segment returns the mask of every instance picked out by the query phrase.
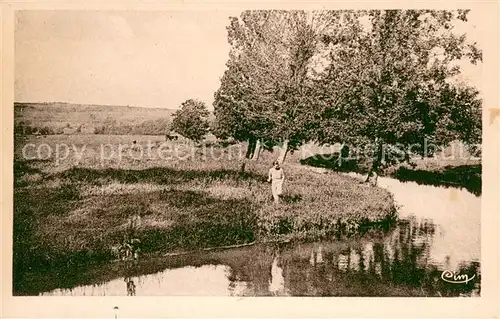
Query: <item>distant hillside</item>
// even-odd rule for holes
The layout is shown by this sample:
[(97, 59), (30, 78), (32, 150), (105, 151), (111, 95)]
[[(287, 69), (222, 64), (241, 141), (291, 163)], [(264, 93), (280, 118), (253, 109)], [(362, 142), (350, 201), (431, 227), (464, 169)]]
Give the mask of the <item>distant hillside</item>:
[(29, 133), (54, 134), (79, 134), (146, 134), (153, 135), (165, 133), (165, 129), (171, 119), (171, 117), (175, 110), (158, 108), (148, 108), (124, 106), (72, 104), (66, 103), (14, 103), (14, 121), (17, 132)]

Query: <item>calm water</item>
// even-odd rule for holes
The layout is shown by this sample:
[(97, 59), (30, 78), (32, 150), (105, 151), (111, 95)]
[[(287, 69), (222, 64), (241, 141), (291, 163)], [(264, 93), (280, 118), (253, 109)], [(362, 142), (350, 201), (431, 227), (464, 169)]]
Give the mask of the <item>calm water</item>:
[[(464, 190), (418, 185), (412, 182), (404, 183), (388, 178), (379, 178), (379, 185), (392, 192), (398, 205), (400, 220), (396, 226), (387, 233), (380, 233), (344, 241), (275, 245), (256, 245), (235, 249), (197, 253), (187, 255), (141, 260), (135, 263), (114, 263), (92, 270), (83, 270), (63, 279), (59, 287), (73, 287), (55, 289), (40, 295), (115, 295), (142, 295), (146, 296), (161, 295), (297, 296), (478, 296), (480, 292), (480, 198)], [(449, 283), (441, 278), (445, 270), (476, 277), (466, 283)]]

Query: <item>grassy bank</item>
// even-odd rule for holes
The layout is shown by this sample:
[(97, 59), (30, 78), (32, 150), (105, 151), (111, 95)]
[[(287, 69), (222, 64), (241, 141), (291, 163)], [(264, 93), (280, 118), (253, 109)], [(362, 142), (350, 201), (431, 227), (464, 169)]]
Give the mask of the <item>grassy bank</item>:
[[(269, 184), (265, 183), (267, 170), (276, 154), (265, 152), (258, 162), (249, 163), (246, 173), (239, 173), (241, 162), (235, 157), (239, 150), (219, 147), (208, 150), (180, 144), (172, 144), (170, 149), (184, 160), (172, 157), (166, 160), (154, 155), (138, 160), (135, 151), (127, 152), (120, 158), (101, 161), (99, 148), (103, 140), (93, 137), (87, 141), (73, 141), (76, 145), (87, 146), (78, 158), (69, 157), (56, 163), (54, 156), (41, 160), (23, 160), (17, 152), (14, 167), (14, 291), (23, 291), (23, 284), (36, 272), (52, 271), (56, 268), (73, 268), (92, 262), (106, 261), (115, 258), (122, 245), (136, 239), (136, 246), (144, 253), (173, 252), (270, 240), (314, 240), (329, 237), (355, 234), (372, 224), (381, 222), (385, 225), (396, 216), (391, 194), (382, 189), (364, 186), (354, 179), (336, 174), (316, 174), (299, 166), (297, 158), (289, 158), (284, 166), (287, 176), (282, 205), (273, 205)], [(66, 136), (44, 140), (27, 140), (24, 144), (57, 143), (66, 141)], [(145, 144), (145, 139), (138, 142)]]

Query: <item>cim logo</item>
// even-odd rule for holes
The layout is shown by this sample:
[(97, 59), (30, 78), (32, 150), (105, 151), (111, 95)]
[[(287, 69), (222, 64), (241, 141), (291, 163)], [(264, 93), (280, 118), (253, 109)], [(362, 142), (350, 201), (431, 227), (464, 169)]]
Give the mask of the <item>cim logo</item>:
[(466, 283), (470, 281), (475, 278), (475, 274), (471, 277), (470, 277), (466, 274), (458, 274), (458, 273), (447, 270), (446, 270), (442, 272), (441, 276), (442, 280), (446, 281), (446, 282), (459, 284), (462, 283)]

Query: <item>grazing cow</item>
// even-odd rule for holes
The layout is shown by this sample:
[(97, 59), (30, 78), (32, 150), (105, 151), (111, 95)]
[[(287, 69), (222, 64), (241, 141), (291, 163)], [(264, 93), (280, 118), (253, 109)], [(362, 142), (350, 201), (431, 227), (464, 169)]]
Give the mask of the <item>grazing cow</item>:
[(166, 135), (166, 139), (169, 141), (176, 140), (178, 140), (178, 136), (174, 135)]

